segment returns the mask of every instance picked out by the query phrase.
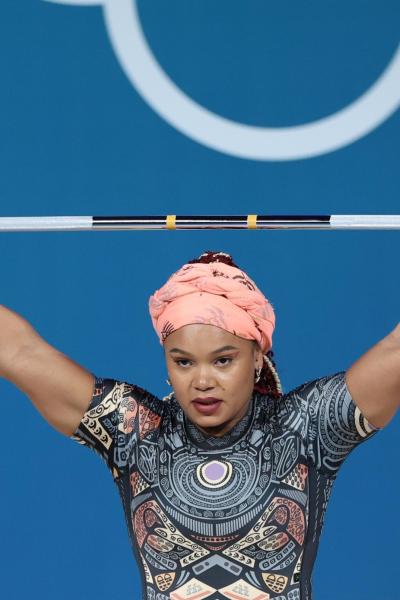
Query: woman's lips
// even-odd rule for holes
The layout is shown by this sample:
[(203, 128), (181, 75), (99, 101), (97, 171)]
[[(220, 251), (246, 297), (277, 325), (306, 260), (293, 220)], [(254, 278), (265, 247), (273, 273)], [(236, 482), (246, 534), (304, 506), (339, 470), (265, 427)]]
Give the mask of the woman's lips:
[(207, 403), (199, 401), (193, 401), (193, 404), (197, 410), (203, 414), (210, 415), (216, 412), (222, 402), (221, 400), (207, 400)]

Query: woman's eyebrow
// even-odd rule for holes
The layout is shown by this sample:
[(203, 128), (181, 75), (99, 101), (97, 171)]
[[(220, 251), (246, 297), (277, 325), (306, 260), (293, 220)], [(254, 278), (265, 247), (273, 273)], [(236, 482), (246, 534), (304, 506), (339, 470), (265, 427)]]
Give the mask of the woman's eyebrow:
[[(240, 349), (231, 345), (226, 345), (213, 351), (209, 353), (210, 355), (229, 350), (238, 350)], [(178, 353), (193, 356), (191, 353), (178, 348), (174, 348), (169, 351), (171, 353)]]

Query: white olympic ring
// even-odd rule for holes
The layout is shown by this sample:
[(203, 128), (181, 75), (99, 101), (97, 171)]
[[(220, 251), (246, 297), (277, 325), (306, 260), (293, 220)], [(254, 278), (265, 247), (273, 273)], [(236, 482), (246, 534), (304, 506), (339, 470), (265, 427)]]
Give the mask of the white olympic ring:
[(288, 127), (264, 127), (247, 125), (222, 117), (205, 108), (186, 95), (168, 76), (161, 68), (145, 39), (137, 10), (137, 0), (45, 0), (61, 4), (102, 6), (106, 28), (116, 55), (129, 80), (152, 108), (171, 125), (184, 134), (202, 144), (224, 153), (246, 159), (280, 161), (310, 158), (336, 150), (354, 142), (378, 127), (400, 107), (400, 44), (384, 71), (374, 84), (360, 97), (343, 109), (329, 116), (307, 124)]

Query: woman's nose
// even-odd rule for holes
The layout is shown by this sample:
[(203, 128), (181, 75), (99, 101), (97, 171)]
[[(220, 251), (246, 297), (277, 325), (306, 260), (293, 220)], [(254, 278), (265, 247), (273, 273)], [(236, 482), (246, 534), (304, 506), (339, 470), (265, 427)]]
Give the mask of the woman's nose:
[(207, 369), (199, 369), (195, 375), (194, 380), (194, 382), (196, 386), (201, 388), (205, 387), (206, 389), (209, 387), (213, 387), (214, 381), (212, 376), (208, 371)]

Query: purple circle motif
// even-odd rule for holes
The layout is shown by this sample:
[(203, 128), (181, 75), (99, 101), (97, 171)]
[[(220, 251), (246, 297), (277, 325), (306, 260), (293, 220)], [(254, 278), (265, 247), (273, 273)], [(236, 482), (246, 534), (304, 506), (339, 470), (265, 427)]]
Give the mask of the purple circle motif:
[(231, 479), (232, 471), (232, 465), (228, 462), (213, 460), (198, 466), (197, 471), (198, 478), (205, 487), (210, 488), (216, 488), (224, 486)]
[(204, 469), (204, 473), (207, 478), (208, 479), (214, 481), (218, 481), (225, 475), (226, 471), (226, 467), (220, 463), (216, 462), (212, 462), (207, 465), (206, 465)]

